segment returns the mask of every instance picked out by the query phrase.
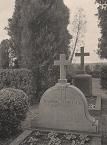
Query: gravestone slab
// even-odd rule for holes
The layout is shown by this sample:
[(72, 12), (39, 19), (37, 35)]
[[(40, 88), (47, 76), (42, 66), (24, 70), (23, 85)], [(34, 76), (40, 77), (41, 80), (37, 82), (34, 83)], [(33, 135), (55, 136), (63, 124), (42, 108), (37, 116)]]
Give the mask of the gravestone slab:
[(76, 87), (66, 83), (61, 83), (58, 83), (53, 87), (47, 90), (42, 97), (39, 108), (39, 115), (38, 119), (36, 118), (32, 121), (32, 125), (30, 125), (34, 128), (35, 127), (49, 128), (53, 129), (70, 130), (86, 132), (93, 132), (97, 133), (98, 125), (98, 121), (97, 121), (91, 116), (90, 115), (88, 111), (88, 105), (85, 97), (83, 93)]
[(83, 92), (86, 97), (91, 97), (92, 95), (92, 76), (87, 74), (80, 74), (76, 75), (73, 79), (73, 84), (77, 87)]

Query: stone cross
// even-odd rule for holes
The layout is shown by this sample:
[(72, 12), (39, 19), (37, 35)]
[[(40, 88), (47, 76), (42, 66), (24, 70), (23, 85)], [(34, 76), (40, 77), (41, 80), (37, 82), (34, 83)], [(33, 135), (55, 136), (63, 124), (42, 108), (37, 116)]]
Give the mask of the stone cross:
[(75, 56), (81, 56), (81, 69), (84, 73), (84, 56), (89, 56), (91, 54), (87, 53), (84, 53), (84, 47), (81, 47), (81, 53), (76, 53)]
[(66, 70), (65, 66), (70, 65), (70, 62), (67, 60), (66, 59), (65, 54), (60, 54), (60, 60), (58, 61), (59, 60), (55, 61), (54, 60), (54, 65), (60, 66), (60, 81), (66, 81)]

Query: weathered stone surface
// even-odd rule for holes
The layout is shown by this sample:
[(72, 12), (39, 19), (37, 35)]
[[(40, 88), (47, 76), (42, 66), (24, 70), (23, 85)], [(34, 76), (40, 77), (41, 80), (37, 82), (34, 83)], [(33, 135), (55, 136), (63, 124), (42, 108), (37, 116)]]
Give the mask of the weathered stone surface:
[(91, 142), (90, 145), (101, 145), (101, 136), (96, 136), (98, 137), (94, 137)]
[(66, 61), (66, 57), (65, 54), (60, 54), (60, 60), (54, 61), (54, 65), (59, 66), (60, 66), (60, 78), (59, 82), (60, 80), (63, 81), (63, 80), (67, 82), (66, 77), (66, 66), (71, 64), (70, 63), (67, 59)]
[(73, 84), (77, 87), (83, 92), (86, 97), (89, 96), (87, 97), (92, 96), (92, 76), (87, 74), (79, 74), (75, 76), (73, 80)]
[(56, 129), (82, 131), (93, 132), (97, 132), (97, 124), (98, 122), (91, 116), (90, 115), (88, 111), (88, 107), (86, 99), (82, 92), (77, 88), (66, 83), (58, 83), (53, 87), (47, 90), (44, 94), (40, 102), (39, 111), (39, 117), (38, 122), (35, 118), (32, 122), (32, 127), (36, 127), (51, 128)]

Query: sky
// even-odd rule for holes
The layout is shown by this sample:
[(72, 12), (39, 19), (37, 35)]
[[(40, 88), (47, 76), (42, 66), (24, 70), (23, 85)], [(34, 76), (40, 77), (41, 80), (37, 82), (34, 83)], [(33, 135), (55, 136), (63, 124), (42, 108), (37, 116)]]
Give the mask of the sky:
[[(70, 20), (71, 22), (74, 13), (76, 12), (77, 8), (83, 8), (86, 16), (87, 23), (86, 30), (87, 30), (85, 36), (84, 40), (85, 42), (85, 50), (86, 52), (90, 52), (90, 56), (89, 57), (85, 57), (85, 62), (102, 62), (102, 59), (101, 61), (96, 53), (95, 53), (98, 47), (98, 39), (100, 36), (100, 34), (98, 26), (98, 20), (96, 16), (95, 15), (97, 12), (97, 7), (94, 2), (96, 0), (64, 0), (65, 3), (70, 10)], [(15, 0), (0, 0), (0, 43), (3, 39), (8, 38), (6, 31), (4, 29), (6, 25), (7, 27), (8, 21), (8, 17), (9, 19), (12, 15), (14, 10), (14, 6)], [(74, 62), (78, 62), (79, 60), (79, 58), (74, 58)], [(69, 31), (70, 29), (70, 25), (69, 25), (68, 29), (69, 27)]]
[[(73, 18), (73, 14), (76, 13), (76, 12), (78, 8), (82, 8), (84, 9), (84, 13), (86, 17), (87, 24), (86, 25), (86, 32), (84, 40), (85, 44), (84, 46), (85, 50), (85, 52), (89, 52), (90, 54), (90, 56), (89, 57), (85, 57), (85, 62), (102, 62), (99, 57), (96, 53), (96, 52), (98, 48), (98, 39), (100, 36), (100, 29), (98, 27), (98, 19), (96, 15), (95, 15), (97, 12), (97, 5), (95, 5), (95, 0), (64, 0), (66, 5), (69, 7), (70, 11), (70, 20), (71, 22)], [(74, 58), (74, 62), (78, 62), (80, 58)], [(69, 29), (70, 31), (70, 27), (69, 25)]]
[(14, 10), (14, 1), (16, 0), (0, 0), (0, 43), (3, 39), (8, 38), (6, 31), (3, 29), (7, 26), (8, 22), (8, 18), (10, 18), (11, 17)]

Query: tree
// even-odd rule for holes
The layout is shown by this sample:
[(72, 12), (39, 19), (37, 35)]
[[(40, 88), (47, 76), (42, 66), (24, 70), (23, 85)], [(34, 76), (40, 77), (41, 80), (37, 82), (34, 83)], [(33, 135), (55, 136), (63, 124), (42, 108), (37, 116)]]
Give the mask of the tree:
[(40, 96), (42, 91), (46, 90), (51, 85), (55, 84), (56, 80), (58, 77), (56, 69), (57, 68), (53, 68), (53, 64), (55, 59), (59, 59), (59, 54), (61, 53), (65, 53), (68, 58), (69, 52), (69, 44), (71, 37), (67, 30), (67, 26), (69, 22), (69, 13), (68, 8), (64, 5), (63, 0), (31, 0), (33, 1), (25, 0), (27, 1), (20, 0), (16, 0), (15, 9), (12, 19), (9, 19), (9, 27), (8, 32), (10, 36), (14, 39), (14, 41), (16, 48), (16, 54), (18, 59), (19, 67), (22, 68), (27, 68), (32, 70), (34, 78), (34, 85), (36, 92), (36, 96)]
[(9, 47), (9, 43), (8, 39), (6, 39), (2, 41), (0, 45), (0, 67), (4, 69), (9, 68), (9, 51), (8, 53)]
[(71, 43), (71, 47), (72, 51), (71, 49), (71, 55), (70, 53), (69, 59), (71, 62), (72, 63), (75, 52), (77, 47), (83, 43), (84, 34), (86, 31), (86, 18), (84, 14), (84, 11), (81, 7), (80, 9), (78, 9), (77, 13), (74, 15), (74, 19), (71, 26), (72, 38), (73, 36)]
[(101, 38), (99, 38), (99, 41), (98, 48), (99, 46), (98, 53), (101, 58), (107, 58), (107, 1), (105, 0), (96, 0), (96, 1), (98, 4), (98, 13), (99, 25), (101, 34)]
[(0, 56), (1, 54), (0, 59), (0, 67), (4, 69), (9, 68), (14, 68), (12, 67), (16, 68), (19, 66), (16, 65), (16, 61), (15, 58), (18, 59), (16, 57), (14, 44), (12, 40), (13, 39), (6, 39), (2, 40), (2, 41), (0, 45)]

